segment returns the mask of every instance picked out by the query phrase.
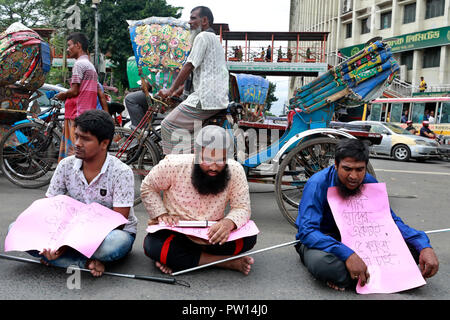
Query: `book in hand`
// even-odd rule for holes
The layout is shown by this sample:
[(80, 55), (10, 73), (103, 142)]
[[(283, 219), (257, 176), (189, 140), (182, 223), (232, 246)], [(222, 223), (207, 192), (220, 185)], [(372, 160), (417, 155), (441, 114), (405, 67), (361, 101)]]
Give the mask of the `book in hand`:
[[(183, 221), (190, 223), (197, 223), (201, 226), (187, 226), (181, 227), (180, 223), (176, 226), (170, 226), (163, 224), (159, 224), (149, 225), (146, 230), (146, 231), (150, 233), (154, 233), (163, 229), (170, 230), (188, 235), (193, 236), (207, 240), (209, 240), (208, 233), (207, 235), (209, 226), (206, 226), (206, 222), (211, 223), (211, 222), (216, 223), (216, 221), (204, 221)], [(251, 219), (247, 223), (240, 228), (232, 231), (227, 241), (233, 241), (242, 238), (258, 234), (259, 230), (256, 225)]]
[[(175, 226), (175, 227), (184, 228), (206, 228), (211, 226), (216, 223), (218, 223), (216, 221), (212, 221), (204, 220), (198, 221), (180, 220)], [(162, 222), (162, 223), (159, 224), (163, 226), (169, 226)]]

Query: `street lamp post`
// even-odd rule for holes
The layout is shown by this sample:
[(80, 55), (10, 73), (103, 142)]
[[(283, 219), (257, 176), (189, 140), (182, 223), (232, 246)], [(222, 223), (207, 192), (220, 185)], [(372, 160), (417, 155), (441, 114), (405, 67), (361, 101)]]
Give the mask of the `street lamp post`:
[(94, 38), (95, 46), (94, 61), (94, 65), (98, 73), (99, 62), (99, 58), (98, 41), (98, 22), (99, 18), (98, 11), (98, 4), (100, 4), (101, 0), (92, 0), (92, 7), (95, 11), (95, 40)]

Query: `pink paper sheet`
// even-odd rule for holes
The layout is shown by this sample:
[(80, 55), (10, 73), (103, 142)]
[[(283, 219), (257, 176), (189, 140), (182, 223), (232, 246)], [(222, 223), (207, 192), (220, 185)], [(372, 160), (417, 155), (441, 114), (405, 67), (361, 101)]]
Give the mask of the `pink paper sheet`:
[(362, 287), (358, 284), (356, 289), (359, 294), (380, 293), (392, 293), (410, 289), (426, 284), (402, 236), (391, 215), (385, 183), (370, 183), (362, 186), (362, 192), (359, 196), (343, 199), (337, 192), (337, 187), (328, 188), (328, 201), (337, 225), (340, 231), (342, 242), (353, 250), (363, 259), (367, 266), (370, 274), (370, 282)]
[(64, 195), (60, 195), (55, 197), (36, 200), (17, 218), (13, 226), (9, 232), (5, 240), (5, 251), (14, 251), (41, 250), (45, 248), (56, 249), (64, 245), (70, 246), (89, 258), (97, 249), (110, 231), (121, 225), (125, 224), (129, 221), (120, 214), (97, 203), (92, 203), (88, 205)]
[[(185, 228), (173, 227), (162, 225), (152, 225), (147, 227), (146, 232), (153, 233), (163, 229), (166, 229), (181, 233), (188, 235), (193, 236), (207, 240), (209, 239), (207, 235), (209, 228)], [(227, 241), (234, 241), (234, 240), (258, 234), (259, 230), (256, 225), (251, 219), (245, 225), (238, 229), (231, 232), (229, 237)]]

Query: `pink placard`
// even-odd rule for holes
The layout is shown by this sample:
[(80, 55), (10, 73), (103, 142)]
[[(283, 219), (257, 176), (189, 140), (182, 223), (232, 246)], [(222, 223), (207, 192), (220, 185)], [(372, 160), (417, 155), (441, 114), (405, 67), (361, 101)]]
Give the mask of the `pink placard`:
[[(158, 225), (151, 225), (147, 227), (146, 232), (153, 233), (158, 231), (164, 229), (170, 230), (188, 235), (193, 236), (207, 240), (209, 239), (207, 233), (210, 228), (187, 228), (173, 227), (162, 225), (156, 224)], [(255, 235), (259, 233), (259, 230), (256, 225), (251, 219), (245, 225), (238, 229), (231, 232), (229, 237), (227, 241), (233, 241), (241, 238)]]
[(362, 287), (358, 283), (356, 290), (359, 294), (380, 293), (392, 293), (410, 289), (426, 284), (402, 236), (391, 215), (385, 183), (369, 183), (363, 185), (360, 195), (344, 199), (338, 194), (336, 186), (328, 189), (328, 201), (336, 223), (341, 233), (341, 241), (350, 248), (366, 263), (370, 276), (369, 283)]
[(45, 248), (57, 249), (64, 245), (70, 246), (89, 258), (98, 248), (109, 232), (121, 225), (125, 224), (129, 221), (119, 213), (97, 203), (85, 204), (67, 196), (63, 195), (59, 196), (36, 200), (16, 219), (5, 240), (5, 251), (14, 251), (41, 250)]

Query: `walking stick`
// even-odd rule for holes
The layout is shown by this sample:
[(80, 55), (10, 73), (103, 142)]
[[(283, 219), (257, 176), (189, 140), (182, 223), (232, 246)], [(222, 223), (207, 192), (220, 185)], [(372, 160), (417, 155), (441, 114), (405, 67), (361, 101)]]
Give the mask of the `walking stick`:
[[(187, 281), (178, 280), (172, 277), (170, 278), (161, 277), (157, 277), (142, 275), (125, 274), (110, 272), (103, 272), (104, 275), (106, 275), (126, 278), (139, 280), (143, 280), (163, 283), (170, 284), (176, 284), (187, 287), (190, 287), (190, 285)], [(3, 259), (29, 263), (42, 264), (36, 260), (0, 254), (0, 258), (4, 258)], [(83, 268), (79, 268), (75, 268), (76, 269), (86, 272), (90, 272), (90, 270)]]
[(175, 276), (183, 274), (189, 272), (204, 268), (224, 262), (240, 258), (246, 256), (255, 254), (263, 252), (270, 250), (279, 248), (287, 246), (293, 245), (299, 242), (299, 240), (295, 240), (290, 242), (284, 243), (266, 248), (261, 249), (254, 251), (244, 253), (221, 260), (195, 267), (172, 273), (172, 276)]
[[(172, 276), (177, 276), (186, 273), (204, 268), (228, 261), (255, 254), (275, 249), (292, 245), (294, 245), (300, 242), (300, 240), (296, 240), (290, 242), (284, 243), (266, 248), (260, 249), (255, 251), (247, 252), (241, 254), (217, 261), (203, 265), (183, 270), (173, 273), (172, 272)], [(446, 229), (444, 229), (425, 231), (426, 234), (437, 233), (442, 232), (446, 232), (450, 231), (450, 228)]]

